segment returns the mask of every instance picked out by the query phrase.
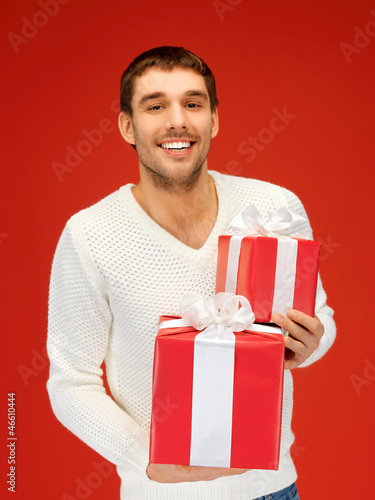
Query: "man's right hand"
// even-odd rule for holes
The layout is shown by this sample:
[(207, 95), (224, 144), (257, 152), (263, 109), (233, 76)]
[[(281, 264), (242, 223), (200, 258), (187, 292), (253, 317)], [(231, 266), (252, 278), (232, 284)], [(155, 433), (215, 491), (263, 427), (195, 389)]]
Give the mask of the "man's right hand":
[(208, 481), (216, 479), (223, 476), (242, 474), (250, 469), (225, 468), (211, 467), (189, 466), (162, 464), (155, 464), (153, 463), (148, 465), (146, 472), (149, 478), (155, 481), (163, 483), (173, 483), (199, 481)]

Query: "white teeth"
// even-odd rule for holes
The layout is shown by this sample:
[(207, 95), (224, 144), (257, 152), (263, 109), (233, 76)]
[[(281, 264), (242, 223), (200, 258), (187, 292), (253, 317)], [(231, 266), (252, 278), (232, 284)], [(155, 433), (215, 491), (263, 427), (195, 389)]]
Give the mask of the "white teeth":
[(161, 147), (165, 149), (175, 149), (179, 150), (183, 149), (187, 149), (190, 147), (191, 143), (189, 142), (175, 142), (171, 143), (165, 143), (161, 144)]

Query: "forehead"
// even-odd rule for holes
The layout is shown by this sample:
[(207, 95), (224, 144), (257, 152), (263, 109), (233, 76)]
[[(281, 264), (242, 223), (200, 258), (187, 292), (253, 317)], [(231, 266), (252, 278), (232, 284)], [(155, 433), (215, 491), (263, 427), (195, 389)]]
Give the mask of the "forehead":
[(176, 67), (169, 71), (158, 68), (151, 67), (140, 76), (135, 79), (132, 99), (134, 103), (139, 102), (142, 97), (146, 94), (157, 92), (165, 93), (169, 98), (178, 97), (192, 90), (199, 90), (208, 94), (204, 78), (197, 72), (189, 68), (182, 68)]

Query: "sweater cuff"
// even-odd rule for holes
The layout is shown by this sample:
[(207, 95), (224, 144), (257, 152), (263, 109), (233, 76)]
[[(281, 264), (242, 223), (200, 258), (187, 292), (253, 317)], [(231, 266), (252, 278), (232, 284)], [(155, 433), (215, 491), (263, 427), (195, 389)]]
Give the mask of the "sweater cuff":
[(335, 339), (336, 333), (336, 328), (332, 316), (328, 315), (329, 314), (316, 313), (322, 323), (324, 327), (324, 333), (320, 340), (318, 348), (302, 363), (297, 368), (303, 368), (308, 366), (312, 364), (321, 358), (329, 349), (332, 345)]
[(325, 341), (324, 334), (320, 340), (319, 346), (304, 362), (300, 364), (297, 368), (303, 368), (308, 366), (312, 364), (319, 359), (325, 354), (326, 350), (324, 345)]
[(142, 476), (147, 477), (146, 470), (148, 466), (149, 462), (149, 447), (147, 443), (143, 440), (135, 444), (130, 445), (127, 451), (126, 458), (125, 456), (120, 464), (120, 467), (127, 471), (133, 471)]

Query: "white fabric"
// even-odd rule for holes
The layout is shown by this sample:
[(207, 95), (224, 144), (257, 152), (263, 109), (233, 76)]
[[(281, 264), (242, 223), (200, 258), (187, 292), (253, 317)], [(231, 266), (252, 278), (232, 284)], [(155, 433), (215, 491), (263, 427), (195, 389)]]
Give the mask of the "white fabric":
[[(179, 314), (179, 304), (186, 290), (207, 297), (214, 295), (217, 257), (217, 241), (220, 234), (228, 234), (230, 220), (250, 202), (258, 207), (263, 217), (284, 206), (306, 218), (305, 210), (297, 197), (288, 190), (258, 180), (239, 178), (210, 172), (215, 181), (219, 203), (219, 212), (213, 231), (203, 247), (197, 250), (188, 247), (158, 226), (138, 205), (131, 192), (131, 185), (126, 185), (91, 207), (73, 216), (66, 225), (56, 250), (52, 268), (49, 301), (48, 350), (51, 366), (47, 386), (52, 407), (58, 419), (77, 436), (107, 459), (117, 465), (122, 481), (122, 497), (128, 500), (166, 500), (188, 498), (198, 500), (251, 499), (286, 487), (296, 479), (296, 472), (290, 456), (290, 447), (294, 439), (291, 427), (293, 399), (293, 385), (291, 371), (285, 371), (280, 460), (280, 471), (252, 470), (244, 474), (207, 482), (171, 484), (159, 484), (146, 477), (148, 457), (154, 341), (160, 314)], [(317, 293), (316, 312), (326, 328), (318, 350), (305, 362), (305, 366), (318, 359), (329, 349), (335, 337), (335, 327), (332, 318), (333, 311), (326, 304), (326, 297), (319, 278)], [(104, 359), (108, 383), (114, 400), (104, 391), (101, 364)], [(307, 232), (313, 237), (307, 221), (294, 229), (299, 232)]]
[(275, 278), (275, 284), (273, 302), (272, 313), (278, 313), (285, 314), (287, 310), (293, 307), (296, 270), (298, 243), (298, 241), (293, 239), (278, 239)]
[[(268, 213), (268, 219), (266, 223), (255, 205), (250, 204), (238, 213), (231, 221), (231, 226), (234, 231), (242, 235), (255, 236), (282, 237), (297, 236), (293, 229), (298, 225), (306, 223), (306, 219), (298, 214), (291, 211), (286, 207), (282, 207), (274, 213)], [(307, 238), (307, 234), (303, 236), (298, 234), (298, 237)]]
[(263, 333), (279, 334), (281, 329), (277, 326), (273, 326), (264, 324), (257, 324), (255, 323), (247, 328), (246, 330), (251, 331)]
[[(230, 467), (231, 457), (232, 415), (235, 348), (235, 340), (234, 331), (242, 331), (253, 324), (255, 318), (249, 302), (245, 297), (227, 293), (219, 293), (205, 301), (201, 296), (188, 292), (182, 298), (180, 307), (181, 319), (181, 327), (187, 323), (199, 330), (203, 330), (194, 338), (194, 349), (192, 391), (192, 411), (190, 465), (215, 467)], [(164, 328), (178, 326), (178, 320), (163, 321)]]
[(220, 292), (209, 298), (205, 299), (199, 295), (188, 292), (183, 297), (181, 301), (180, 310), (181, 315), (192, 326), (197, 330), (201, 330), (211, 325), (217, 325), (221, 324), (225, 325), (235, 332), (243, 331), (254, 322), (255, 317), (248, 299), (243, 296), (224, 292)]
[(197, 294), (187, 293), (182, 299), (180, 307), (182, 318), (166, 320), (159, 325), (158, 331), (162, 328), (171, 328), (182, 327), (190, 325), (199, 330), (204, 329), (194, 338), (194, 351), (192, 385), (192, 411), (191, 434), (190, 465), (197, 466), (220, 467), (230, 467), (231, 459), (232, 431), (232, 415), (234, 391), (235, 343), (234, 331), (250, 330), (271, 333), (280, 333), (280, 328), (253, 324), (255, 318), (248, 300), (242, 296), (237, 296), (230, 293), (218, 293), (212, 298), (205, 300)]
[(238, 269), (239, 265), (239, 261), (241, 250), (242, 240), (244, 236), (235, 235), (230, 239), (229, 246), (227, 265), (227, 269), (225, 285), (225, 291), (229, 293), (236, 293), (237, 287)]
[(230, 467), (231, 451), (232, 421), (233, 393), (235, 342), (234, 333), (226, 326), (220, 324), (210, 326), (195, 337), (193, 375), (191, 444), (190, 465), (203, 466)]

